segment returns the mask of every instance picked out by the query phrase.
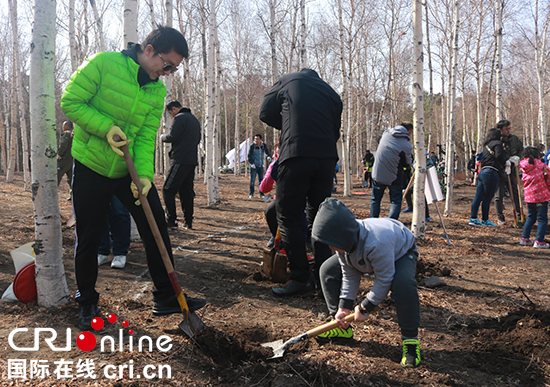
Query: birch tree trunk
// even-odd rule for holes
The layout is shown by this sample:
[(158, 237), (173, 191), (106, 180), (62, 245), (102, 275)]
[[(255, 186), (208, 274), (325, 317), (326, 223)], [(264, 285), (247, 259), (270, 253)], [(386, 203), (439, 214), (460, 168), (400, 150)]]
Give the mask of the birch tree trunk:
[(102, 21), (98, 11), (97, 6), (96, 0), (89, 0), (91, 5), (94, 16), (96, 28), (96, 32), (99, 44), (99, 52), (101, 52), (105, 51), (104, 39), (103, 34)]
[[(17, 97), (18, 93), (17, 88), (17, 82), (12, 86), (12, 90), (11, 125), (8, 130), (10, 134), (8, 139), (9, 147), (9, 154), (6, 177), (6, 183), (12, 183), (14, 179), (15, 171), (17, 148), (18, 140), (17, 127), (16, 123), (17, 119), (17, 108), (18, 104)], [(10, 16), (10, 21), (12, 25), (12, 46), (14, 54), (18, 52), (17, 45), (18, 34), (17, 33), (17, 0), (8, 0)], [(12, 76), (15, 81), (18, 77), (17, 65), (15, 55), (13, 55), (12, 66)]]
[(299, 59), (300, 63), (298, 67), (299, 69), (308, 67), (307, 61), (306, 42), (306, 37), (307, 33), (306, 28), (306, 13), (305, 0), (300, 0), (300, 55)]
[(206, 128), (206, 159), (205, 176), (207, 187), (207, 203), (210, 208), (216, 206), (215, 189), (215, 180), (213, 172), (214, 154), (214, 134), (215, 102), (214, 98), (215, 94), (214, 71), (215, 59), (214, 60), (215, 50), (215, 14), (216, 0), (208, 0), (208, 8), (209, 12), (208, 19), (208, 45), (207, 68), (206, 97), (207, 103)]
[(495, 105), (496, 111), (496, 122), (497, 122), (503, 119), (502, 104), (502, 37), (503, 33), (502, 28), (502, 12), (503, 4), (502, 0), (495, 0), (496, 14), (496, 29), (495, 33), (496, 41), (496, 101)]
[[(271, 54), (271, 85), (275, 84), (278, 78), (278, 66), (277, 59), (276, 42), (276, 38), (278, 30), (277, 25), (276, 16), (277, 0), (269, 0), (270, 19), (270, 23), (269, 34)], [(274, 145), (277, 141), (279, 136), (279, 131), (275, 128), (273, 128), (273, 137)]]
[(340, 157), (341, 161), (340, 168), (344, 176), (344, 196), (351, 196), (350, 183), (350, 173), (349, 138), (349, 119), (348, 121), (349, 111), (348, 107), (349, 81), (347, 71), (345, 56), (345, 40), (342, 11), (342, 4), (341, 0), (337, 0), (337, 5), (339, 29), (339, 48), (341, 72), (342, 90), (342, 94), (341, 98), (343, 103), (342, 120), (341, 135), (342, 151)]
[(424, 3), (425, 8), (426, 26), (426, 38), (428, 58), (429, 78), (429, 113), (428, 120), (429, 118), (428, 141), (428, 150), (433, 150), (433, 134), (432, 130), (433, 108), (433, 75), (432, 56), (430, 43), (430, 39), (428, 17), (429, 14), (428, 9), (428, 3), (426, 0)]
[(36, 255), (36, 278), (38, 298), (38, 304), (45, 307), (54, 307), (69, 301), (69, 293), (65, 276), (63, 261), (61, 221), (58, 202), (56, 163), (57, 150), (55, 116), (54, 71), (56, 0), (35, 0), (34, 11), (34, 20), (30, 59), (30, 104), (32, 135), (32, 190), (35, 224), (35, 240), (34, 251)]
[(138, 43), (138, 38), (137, 29), (138, 5), (137, 0), (124, 0), (123, 25), (123, 45), (122, 49), (126, 49), (129, 42)]
[(455, 153), (455, 125), (456, 119), (455, 115), (456, 105), (456, 82), (457, 74), (458, 52), (458, 39), (459, 17), (460, 0), (455, 0), (453, 10), (454, 17), (453, 36), (452, 65), (451, 65), (449, 103), (449, 126), (446, 151), (447, 175), (447, 188), (446, 197), (445, 216), (450, 216), (452, 213), (452, 202), (454, 187), (454, 175)]
[(425, 198), (424, 194), (425, 186), (426, 164), (426, 153), (424, 131), (424, 116), (423, 65), (423, 47), (422, 14), (422, 0), (414, 0), (413, 7), (413, 18), (414, 54), (413, 75), (414, 73), (413, 88), (414, 136), (415, 145), (414, 149), (416, 166), (414, 176), (413, 205), (414, 210), (412, 220), (411, 229), (416, 239), (425, 239)]
[(539, 105), (538, 114), (538, 132), (540, 140), (545, 146), (547, 149), (547, 135), (546, 122), (545, 103), (544, 98), (546, 90), (545, 89), (545, 80), (548, 56), (547, 47), (547, 34), (550, 23), (550, 18), (547, 18), (540, 33), (539, 32), (539, 0), (536, 0), (535, 7), (535, 34), (534, 38), (535, 50), (535, 60), (537, 76)]
[[(29, 146), (28, 139), (29, 137), (26, 119), (26, 111), (23, 99), (23, 93), (21, 77), (21, 68), (19, 46), (18, 37), (19, 39), (17, 13), (17, 0), (9, 0), (13, 2), (10, 9), (12, 28), (12, 37), (14, 76), (15, 87), (14, 100), (15, 106), (19, 107), (19, 122), (21, 137), (22, 156), (23, 164), (22, 168), (24, 173), (24, 188), (26, 191), (30, 190), (30, 181), (31, 179), (29, 167)], [(13, 129), (16, 130), (16, 126), (15, 124)], [(13, 121), (16, 122), (15, 115)], [(17, 145), (17, 140), (13, 142)]]
[(220, 199), (219, 184), (219, 173), (221, 145), (220, 137), (221, 121), (220, 96), (220, 88), (222, 72), (221, 67), (221, 56), (220, 43), (218, 38), (217, 19), (217, 13), (214, 7), (212, 18), (213, 18), (215, 51), (214, 64), (214, 104), (215, 108), (214, 115), (214, 138), (213, 171), (212, 171), (214, 178), (214, 198), (216, 203), (219, 203)]
[(75, 31), (75, 0), (69, 0), (69, 41), (70, 51), (71, 71), (74, 73), (77, 69), (79, 64), (78, 61), (77, 49)]

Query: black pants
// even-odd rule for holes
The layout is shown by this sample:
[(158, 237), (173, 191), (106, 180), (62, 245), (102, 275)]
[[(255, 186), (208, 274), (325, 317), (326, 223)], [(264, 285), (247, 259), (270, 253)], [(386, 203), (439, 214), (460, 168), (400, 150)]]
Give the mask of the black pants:
[(184, 219), (186, 224), (190, 226), (192, 225), (194, 209), (194, 176), (196, 165), (175, 164), (170, 167), (163, 189), (163, 196), (166, 209), (166, 213), (167, 223), (173, 224), (177, 219), (175, 196), (179, 192), (180, 201)]
[[(130, 188), (131, 179), (129, 175), (119, 179), (111, 179), (97, 173), (75, 160), (73, 180), (73, 206), (76, 222), (75, 271), (75, 276), (78, 288), (75, 299), (81, 304), (97, 304), (100, 295), (95, 289), (98, 272), (97, 254), (105, 224), (111, 198), (114, 194), (130, 212), (135, 221), (145, 248), (148, 268), (154, 284), (153, 293), (155, 300), (163, 300), (175, 294), (158, 248), (142, 207), (135, 204), (135, 200)], [(147, 197), (170, 258), (173, 262), (172, 251), (161, 202), (154, 184), (149, 192)]]
[[(285, 161), (279, 165), (276, 192), (276, 201), (277, 219), (282, 238), (289, 261), (291, 273), (290, 279), (300, 282), (307, 282), (310, 278), (310, 272), (306, 252), (306, 237), (303, 232), (301, 221), (305, 207), (308, 225), (308, 235), (310, 235), (313, 222), (319, 206), (325, 199), (331, 195), (333, 174), (335, 169), (336, 159), (292, 158)], [(314, 275), (317, 280), (320, 265), (332, 255), (329, 246), (314, 241), (313, 246), (315, 257), (315, 268)]]

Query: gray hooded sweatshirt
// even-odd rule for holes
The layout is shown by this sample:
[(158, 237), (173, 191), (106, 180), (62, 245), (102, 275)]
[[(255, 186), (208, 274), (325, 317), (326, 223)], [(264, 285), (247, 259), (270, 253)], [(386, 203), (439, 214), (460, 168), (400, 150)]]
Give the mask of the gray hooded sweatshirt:
[(400, 125), (384, 132), (376, 151), (376, 155), (372, 173), (372, 178), (378, 183), (385, 185), (390, 185), (396, 180), (402, 152), (407, 165), (412, 165), (412, 145), (410, 142), (410, 137), (407, 129)]
[(339, 302), (341, 308), (352, 309), (353, 303), (357, 295), (362, 273), (374, 273), (376, 278), (373, 286), (366, 296), (369, 303), (376, 305), (383, 301), (390, 291), (395, 272), (395, 261), (402, 257), (415, 246), (415, 238), (411, 231), (400, 222), (396, 220), (387, 218), (372, 218), (361, 220), (357, 220), (351, 211), (339, 200), (332, 198), (327, 198), (320, 206), (313, 224), (312, 236), (315, 240), (346, 251), (346, 253), (337, 252), (343, 275)]

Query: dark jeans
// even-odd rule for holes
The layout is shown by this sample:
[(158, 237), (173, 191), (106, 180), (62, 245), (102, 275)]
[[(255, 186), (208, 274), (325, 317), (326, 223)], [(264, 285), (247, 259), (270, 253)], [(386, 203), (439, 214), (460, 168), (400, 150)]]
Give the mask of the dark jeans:
[(58, 172), (57, 179), (57, 185), (59, 186), (60, 183), (64, 174), (65, 175), (67, 176), (67, 182), (70, 188), (72, 188), (73, 163), (73, 161), (72, 156), (70, 159), (61, 161), (62, 162), (58, 162), (58, 166), (57, 171)]
[(544, 242), (548, 221), (548, 202), (544, 202), (540, 203), (527, 203), (528, 211), (528, 215), (523, 229), (522, 238), (529, 239), (531, 232), (532, 228), (537, 220), (538, 222), (536, 240), (540, 242)]
[(185, 222), (188, 226), (192, 225), (194, 210), (194, 176), (196, 165), (176, 164), (171, 166), (163, 187), (163, 197), (166, 208), (166, 217), (168, 223), (173, 224), (177, 220), (176, 205), (175, 197), (178, 192)]
[(374, 218), (378, 218), (380, 215), (380, 204), (386, 188), (387, 186), (389, 189), (390, 200), (391, 204), (389, 214), (389, 218), (398, 219), (401, 211), (402, 197), (402, 185), (392, 185), (388, 186), (383, 184), (378, 183), (376, 180), (373, 180), (372, 196), (371, 201), (370, 213), (370, 217)]
[[(506, 187), (508, 187), (508, 178), (500, 178), (499, 181), (494, 198), (495, 200), (495, 208), (497, 213), (498, 219), (504, 221), (505, 219), (503, 212), (504, 210), (504, 199), (505, 195)], [(510, 179), (511, 187), (510, 197), (512, 198), (512, 204), (514, 207), (516, 214), (520, 214), (520, 206), (518, 194), (518, 183), (516, 177), (515, 166), (516, 165), (512, 164), (511, 169)]]
[(104, 255), (110, 255), (112, 246), (112, 252), (114, 256), (127, 256), (130, 243), (130, 235), (131, 231), (130, 216), (129, 212), (116, 196), (113, 196), (110, 205), (98, 253)]
[[(395, 273), (391, 287), (391, 298), (395, 300), (395, 304), (398, 322), (403, 337), (412, 338), (418, 336), (418, 328), (420, 325), (420, 314), (419, 299), (415, 277), (418, 254), (415, 246), (395, 262)], [(342, 270), (337, 253), (323, 263), (320, 270), (320, 280), (323, 293), (328, 310), (330, 314), (335, 314), (338, 310), (340, 291), (343, 279)]]
[[(271, 201), (266, 208), (264, 215), (269, 228), (272, 235), (276, 236), (277, 229), (278, 225), (277, 222), (276, 201)], [(301, 224), (303, 233), (307, 236), (307, 219), (306, 214), (304, 211), (301, 220)]]
[[(310, 271), (306, 253), (306, 237), (303, 232), (302, 223), (304, 208), (306, 212), (308, 227), (308, 235), (311, 235), (311, 230), (316, 213), (321, 202), (331, 195), (332, 183), (336, 159), (306, 158), (290, 158), (279, 165), (276, 192), (276, 201), (277, 219), (282, 238), (289, 261), (291, 273), (290, 279), (305, 283), (310, 279)], [(314, 242), (313, 247), (315, 259), (314, 277), (318, 278), (318, 268), (331, 254), (330, 248), (322, 243)]]
[[(111, 179), (97, 173), (75, 160), (73, 179), (73, 207), (76, 221), (75, 270), (75, 276), (78, 289), (75, 296), (76, 301), (82, 304), (97, 304), (100, 295), (95, 289), (98, 272), (97, 255), (111, 199), (115, 195), (129, 211), (134, 219), (145, 248), (148, 269), (154, 284), (153, 293), (154, 300), (164, 300), (175, 294), (153, 235), (142, 207), (135, 204), (135, 199), (130, 188), (131, 179), (129, 175), (118, 179)], [(172, 250), (164, 215), (164, 211), (154, 183), (147, 196), (150, 206), (171, 260), (173, 262)]]
[(471, 206), (471, 219), (477, 219), (480, 204), (482, 208), (482, 220), (488, 220), (490, 205), (498, 185), (499, 179), (499, 172), (489, 168), (483, 168), (478, 176), (478, 182), (476, 194)]
[(250, 168), (250, 180), (249, 195), (253, 195), (254, 193), (254, 185), (256, 178), (257, 175), (258, 177), (258, 187), (262, 181), (264, 177), (264, 168), (262, 167), (256, 167), (254, 168)]

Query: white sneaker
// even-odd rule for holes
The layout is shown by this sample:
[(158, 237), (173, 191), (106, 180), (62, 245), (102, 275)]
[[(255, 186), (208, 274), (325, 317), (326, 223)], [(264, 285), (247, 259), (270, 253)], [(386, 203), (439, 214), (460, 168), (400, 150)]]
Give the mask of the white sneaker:
[(119, 256), (114, 256), (111, 266), (112, 268), (116, 268), (121, 269), (125, 267), (126, 261), (126, 256), (121, 255)]
[(110, 261), (110, 256), (108, 255), (98, 254), (98, 266), (104, 265)]

